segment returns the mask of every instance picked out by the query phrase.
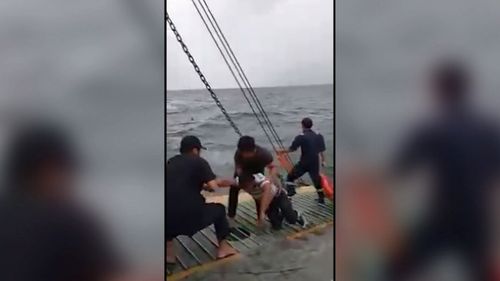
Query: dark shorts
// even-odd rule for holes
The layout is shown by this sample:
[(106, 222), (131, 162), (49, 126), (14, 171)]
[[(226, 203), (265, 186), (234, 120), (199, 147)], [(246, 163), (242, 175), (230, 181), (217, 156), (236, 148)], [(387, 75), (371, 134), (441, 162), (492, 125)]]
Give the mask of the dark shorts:
[(215, 226), (217, 238), (220, 240), (225, 239), (229, 233), (229, 225), (226, 216), (225, 206), (218, 203), (206, 203), (202, 208), (201, 212), (194, 214), (177, 214), (167, 216), (166, 229), (166, 239), (169, 241), (176, 237), (181, 235), (192, 236), (201, 230), (213, 224)]
[(288, 174), (287, 179), (287, 181), (292, 182), (296, 180), (302, 176), (306, 173), (308, 173), (315, 187), (318, 191), (322, 190), (320, 171), (319, 163), (313, 162), (315, 163), (311, 164), (299, 162), (293, 167), (292, 171)]

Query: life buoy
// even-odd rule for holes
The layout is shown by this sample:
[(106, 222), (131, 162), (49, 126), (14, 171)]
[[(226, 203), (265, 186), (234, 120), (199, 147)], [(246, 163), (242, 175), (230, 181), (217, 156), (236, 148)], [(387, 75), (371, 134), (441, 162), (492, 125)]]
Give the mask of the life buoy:
[(321, 180), (321, 185), (325, 196), (331, 200), (333, 200), (334, 192), (333, 186), (328, 179), (328, 177), (323, 174), (320, 174)]

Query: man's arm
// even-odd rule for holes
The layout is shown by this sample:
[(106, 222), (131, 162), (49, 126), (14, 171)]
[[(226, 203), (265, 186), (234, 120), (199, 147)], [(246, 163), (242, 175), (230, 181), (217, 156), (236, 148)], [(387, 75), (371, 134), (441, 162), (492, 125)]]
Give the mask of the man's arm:
[(281, 187), (281, 184), (277, 167), (273, 164), (274, 160), (272, 154), (266, 151), (264, 155), (264, 159), (263, 160), (265, 165), (268, 172), (268, 177), (272, 180), (270, 181), (276, 185), (276, 186)]
[(213, 192), (215, 188), (218, 188), (217, 180), (216, 176), (213, 172), (208, 162), (202, 158), (200, 158), (199, 161), (199, 171), (200, 179), (203, 184), (203, 188), (208, 191)]
[(218, 178), (217, 177), (216, 182), (219, 187), (229, 187), (236, 184), (235, 180), (230, 178)]
[(211, 191), (212, 191), (217, 188), (228, 187), (229, 187), (235, 184), (235, 182), (233, 179), (215, 178), (215, 179), (208, 182), (204, 186), (206, 190)]
[(278, 168), (277, 170), (276, 166), (272, 163), (267, 166), (268, 174), (268, 175), (271, 180), (276, 186), (281, 187), (281, 181), (279, 177)]
[(301, 135), (297, 136), (296, 136), (290, 147), (287, 149), (278, 149), (277, 152), (280, 153), (289, 153), (294, 152), (300, 147), (301, 143)]
[(235, 183), (234, 179), (222, 178), (217, 178), (211, 169), (210, 164), (209, 166), (208, 162), (203, 159), (202, 159), (201, 163), (201, 167), (200, 169), (202, 180), (204, 183), (203, 188), (208, 191), (212, 192), (217, 188), (225, 187), (229, 187), (235, 184)]
[(320, 155), (320, 159), (322, 166), (325, 166), (326, 160), (325, 162), (324, 152), (320, 152), (319, 155)]
[(236, 151), (233, 158), (234, 162), (234, 177), (240, 176), (242, 172), (242, 168), (240, 155), (238, 151)]

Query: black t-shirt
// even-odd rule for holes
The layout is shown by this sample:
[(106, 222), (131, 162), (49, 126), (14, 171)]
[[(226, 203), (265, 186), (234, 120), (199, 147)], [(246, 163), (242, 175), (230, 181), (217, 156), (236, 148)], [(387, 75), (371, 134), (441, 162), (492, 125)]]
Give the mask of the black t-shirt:
[(319, 164), (319, 153), (325, 151), (325, 144), (323, 136), (320, 134), (318, 134), (311, 130), (304, 130), (303, 134), (296, 136), (289, 149), (291, 151), (296, 151), (300, 146), (301, 150), (301, 154), (300, 163), (304, 165), (314, 165)]
[(73, 205), (38, 201), (32, 199), (9, 196), (0, 199), (0, 280), (7, 281), (21, 280), (28, 281), (46, 280), (57, 281), (77, 281), (98, 280), (119, 270), (117, 254), (112, 248), (98, 224), (86, 211)]
[(417, 165), (426, 164), (433, 174), (435, 195), (432, 206), (434, 211), (444, 216), (454, 217), (460, 220), (480, 221), (477, 216), (486, 212), (487, 200), (490, 188), (497, 179), (500, 171), (500, 132), (496, 124), (482, 117), (463, 111), (456, 111), (423, 123), (415, 129), (397, 156), (395, 167), (399, 174), (403, 173)]
[(236, 152), (234, 158), (236, 166), (242, 168), (242, 173), (240, 176), (240, 181), (243, 182), (253, 181), (253, 174), (260, 173), (264, 173), (266, 167), (273, 162), (273, 157), (271, 153), (267, 150), (259, 146), (256, 146), (256, 153), (253, 157), (249, 158), (242, 158), (238, 150)]
[(205, 203), (205, 199), (201, 193), (204, 184), (216, 178), (208, 162), (204, 159), (198, 156), (181, 154), (173, 157), (167, 161), (166, 176), (167, 216), (171, 215), (176, 217), (180, 214), (188, 215), (189, 214), (197, 214)]

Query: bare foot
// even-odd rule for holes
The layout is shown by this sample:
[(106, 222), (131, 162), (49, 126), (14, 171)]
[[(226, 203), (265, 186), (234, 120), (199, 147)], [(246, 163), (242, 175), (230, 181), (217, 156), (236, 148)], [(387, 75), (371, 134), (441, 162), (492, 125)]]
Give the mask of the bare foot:
[(257, 219), (256, 224), (257, 229), (260, 229), (261, 230), (265, 228), (265, 222), (263, 218), (261, 217)]
[(217, 251), (217, 257), (218, 259), (222, 259), (237, 254), (237, 252), (227, 241), (223, 240), (219, 243), (218, 253)]
[(166, 252), (166, 261), (169, 265), (170, 264), (176, 263), (176, 259), (174, 251), (174, 246), (173, 241), (167, 241)]

